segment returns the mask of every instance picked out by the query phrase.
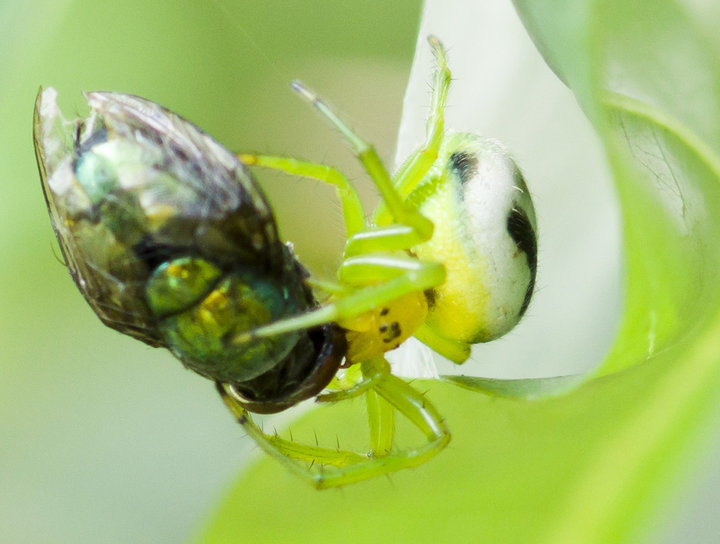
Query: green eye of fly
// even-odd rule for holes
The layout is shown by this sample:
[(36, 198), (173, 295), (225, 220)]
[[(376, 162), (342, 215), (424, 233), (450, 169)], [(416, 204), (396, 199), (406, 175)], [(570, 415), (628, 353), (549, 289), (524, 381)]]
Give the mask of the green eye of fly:
[(152, 273), (148, 280), (146, 289), (148, 305), (153, 313), (159, 317), (178, 312), (188, 308), (202, 299), (210, 290), (221, 274), (221, 270), (209, 262), (202, 259), (187, 257), (164, 262)]

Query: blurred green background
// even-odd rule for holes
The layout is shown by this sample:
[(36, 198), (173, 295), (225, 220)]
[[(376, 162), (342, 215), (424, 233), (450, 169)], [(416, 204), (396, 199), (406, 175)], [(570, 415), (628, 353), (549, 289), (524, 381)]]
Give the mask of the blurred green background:
[[(24, 3), (0, 0), (1, 232), (3, 299), (0, 319), (0, 542), (180, 542), (201, 528), (257, 449), (244, 438), (207, 381), (186, 371), (166, 352), (152, 349), (103, 327), (82, 299), (61, 263), (43, 201), (31, 143), (32, 105), (39, 86), (56, 86), (65, 115), (85, 114), (81, 90), (112, 90), (142, 95), (184, 115), (232, 149), (291, 155), (336, 165), (359, 183), (362, 196), (371, 205), (375, 194), (338, 136), (289, 90), (289, 82), (297, 77), (322, 94), (391, 162), (420, 13), (420, 1), (341, 3), (329, 1), (271, 2), (228, 0), (170, 2), (34, 0)], [(529, 85), (511, 77), (502, 86), (498, 71), (531, 76), (548, 70), (535, 53), (511, 44), (528, 38), (516, 22), (512, 33), (489, 17), (482, 32), (487, 44), (463, 56), (459, 24), (441, 35), (451, 45), (449, 54), (456, 79), (448, 110), (449, 125), (486, 132), (506, 142), (528, 174), (540, 218), (541, 258), (538, 292), (525, 320), (509, 337), (474, 350), (482, 361), (481, 375), (497, 375), (492, 370), (543, 375), (596, 365), (612, 338), (618, 311), (616, 246), (596, 241), (615, 241), (616, 215), (598, 211), (612, 196), (598, 143), (569, 91), (548, 73), (546, 83)], [(262, 173), (259, 177), (275, 209), (283, 235), (292, 240), (302, 260), (319, 274), (333, 274), (342, 245), (342, 222), (332, 190), (318, 183)], [(693, 529), (711, 523), (701, 506), (715, 503), (718, 471), (713, 466), (697, 501), (687, 506), (668, 499), (667, 511), (685, 516), (687, 531), (673, 541), (692, 541)], [(409, 113), (422, 134), (428, 87), (415, 86), (419, 106)], [(322, 497), (353, 509), (355, 490)], [(468, 104), (486, 116), (477, 127), (468, 127)], [(418, 63), (421, 80), (429, 81), (429, 51), (425, 63)], [(482, 3), (511, 10), (509, 0)], [(274, 468), (272, 474), (289, 482), (290, 476)], [(476, 21), (460, 10), (474, 32)], [(451, 515), (433, 521), (452, 523)], [(495, 403), (478, 396), (474, 402)], [(451, 448), (463, 444), (459, 435)]]
[[(203, 521), (252, 449), (215, 395), (212, 384), (184, 370), (168, 353), (150, 348), (103, 327), (80, 296), (60, 261), (39, 184), (31, 138), (33, 100), (40, 85), (58, 88), (60, 106), (68, 117), (85, 113), (81, 90), (112, 90), (142, 95), (184, 115), (232, 149), (258, 150), (329, 162), (357, 177), (356, 163), (333, 132), (289, 90), (288, 82), (298, 77), (327, 97), (390, 161), (419, 18), (419, 1), (340, 3), (330, 1), (272, 2), (224, 0), (142, 1), (36, 0), (21, 2), (0, 2), (0, 225), (0, 284), (4, 287), (0, 313), (0, 542), (176, 542), (185, 539)], [(263, 183), (277, 212), (282, 232), (293, 240), (303, 261), (321, 273), (332, 274), (342, 242), (342, 222), (331, 191), (317, 183), (263, 175)], [(363, 185), (363, 197), (371, 203), (374, 193)]]

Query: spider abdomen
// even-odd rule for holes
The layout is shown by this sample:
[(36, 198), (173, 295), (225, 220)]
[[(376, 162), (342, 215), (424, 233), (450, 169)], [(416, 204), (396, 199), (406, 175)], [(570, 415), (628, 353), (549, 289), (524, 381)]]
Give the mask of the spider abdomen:
[(527, 308), (535, 283), (537, 252), (535, 212), (522, 175), (515, 163), (497, 142), (467, 133), (447, 134), (434, 167), (409, 198), (425, 216), (433, 220), (435, 227), (433, 236), (429, 241), (414, 248), (413, 253), (420, 258), (444, 263), (447, 274), (446, 280), (429, 293), (429, 311), (426, 323), (441, 336), (469, 344), (488, 341), (503, 335), (515, 326)]

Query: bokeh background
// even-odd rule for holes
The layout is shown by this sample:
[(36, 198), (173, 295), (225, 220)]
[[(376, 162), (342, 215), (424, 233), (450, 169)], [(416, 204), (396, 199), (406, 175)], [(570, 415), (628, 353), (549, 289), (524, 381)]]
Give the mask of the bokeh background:
[[(421, 7), (417, 1), (342, 3), (327, 1), (282, 2), (192, 1), (157, 1), (35, 0), (26, 2), (0, 1), (0, 283), (3, 295), (0, 305), (0, 542), (46, 543), (67, 542), (180, 542), (203, 521), (239, 469), (251, 448), (218, 398), (211, 383), (183, 369), (168, 353), (149, 348), (104, 328), (83, 301), (60, 261), (41, 192), (32, 145), (32, 107), (39, 86), (56, 86), (61, 107), (68, 117), (86, 113), (81, 91), (99, 89), (134, 93), (159, 102), (198, 124), (230, 148), (258, 150), (332, 162), (356, 177), (359, 171), (340, 140), (288, 87), (291, 80), (299, 77), (328, 96), (382, 152), (391, 160)], [(282, 231), (291, 236), (304, 260), (320, 272), (331, 274), (342, 246), (342, 222), (331, 191), (317, 183), (263, 175), (263, 182), (277, 211)], [(363, 194), (371, 204), (375, 194), (365, 185)]]
[[(142, 95), (184, 115), (232, 149), (290, 155), (336, 165), (356, 181), (369, 208), (376, 200), (375, 192), (337, 135), (289, 90), (289, 81), (299, 78), (330, 100), (356, 130), (376, 145), (385, 161), (393, 163), (403, 101), (420, 24), (421, 2), (408, 0), (349, 3), (315, 0), (294, 3), (241, 0), (138, 1), (38, 0), (22, 2), (0, 1), (0, 240), (2, 300), (0, 307), (0, 542), (178, 542), (195, 535), (240, 470), (257, 452), (238, 429), (208, 382), (183, 369), (168, 353), (152, 349), (103, 327), (78, 293), (59, 259), (40, 187), (31, 141), (32, 105), (39, 86), (56, 86), (66, 115), (85, 114), (81, 90), (112, 90)], [(509, 1), (484, 2), (470, 52), (461, 31), (424, 24), (423, 31), (438, 32), (447, 44), (456, 82), (448, 107), (448, 125), (498, 136), (513, 152), (528, 176), (540, 219), (540, 271), (537, 294), (525, 321), (505, 339), (474, 350), (474, 361), (461, 370), (479, 375), (503, 377), (542, 376), (581, 372), (599, 363), (612, 338), (620, 308), (619, 225), (611, 186), (597, 141), (571, 95), (546, 68), (516, 19)], [(261, 172), (259, 178), (274, 207), (282, 233), (293, 242), (300, 257), (317, 274), (332, 277), (343, 245), (342, 222), (332, 190), (318, 183)], [(407, 153), (421, 136), (429, 97), (431, 57), (422, 42), (405, 105), (399, 155)], [(683, 509), (687, 523), (670, 532), (668, 543), (692, 526), (693, 502)]]

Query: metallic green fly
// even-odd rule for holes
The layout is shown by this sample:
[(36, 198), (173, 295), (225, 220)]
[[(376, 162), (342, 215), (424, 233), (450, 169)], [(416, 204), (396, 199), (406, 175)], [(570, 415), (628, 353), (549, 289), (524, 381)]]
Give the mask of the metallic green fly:
[[(130, 95), (105, 92), (86, 93), (90, 116), (68, 123), (61, 118), (52, 87), (40, 92), (36, 102), (34, 126), (35, 147), (48, 209), (69, 273), (89, 304), (106, 325), (155, 347), (167, 347), (185, 366), (216, 382), (220, 395), (237, 420), (265, 451), (318, 488), (339, 486), (424, 463), (443, 449), (451, 437), (441, 416), (427, 398), (392, 373), (384, 355), (412, 336), (458, 364), (468, 359), (471, 344), (492, 340), (513, 328), (527, 308), (534, 285), (537, 249), (534, 209), (520, 171), (499, 143), (467, 133), (445, 133), (443, 113), (451, 78), (441, 43), (432, 36), (429, 40), (438, 63), (425, 143), (390, 177), (373, 148), (344, 125), (323, 101), (297, 81), (292, 87), (334, 125), (346, 139), (381, 193), (382, 201), (369, 222), (355, 190), (342, 174), (330, 167), (289, 158), (232, 153), (190, 122), (150, 101)], [(343, 210), (348, 241), (335, 283), (315, 281), (279, 236), (268, 202), (248, 170), (249, 164), (321, 180), (336, 186)], [(332, 403), (358, 396), (367, 398), (370, 433), (369, 451), (361, 453), (296, 443), (261, 431), (249, 414), (278, 412), (309, 398)], [(395, 412), (402, 414), (427, 437), (423, 445), (398, 450), (393, 442)], [(324, 291), (320, 304), (315, 291)]]

